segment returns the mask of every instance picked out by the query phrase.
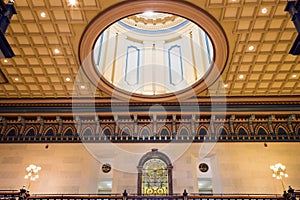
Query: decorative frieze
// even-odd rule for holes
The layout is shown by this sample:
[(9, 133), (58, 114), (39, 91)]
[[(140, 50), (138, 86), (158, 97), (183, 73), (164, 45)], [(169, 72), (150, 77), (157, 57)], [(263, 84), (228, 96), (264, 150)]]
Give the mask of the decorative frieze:
[(106, 117), (100, 116), (93, 117), (89, 116), (74, 116), (76, 117), (62, 116), (50, 117), (46, 115), (37, 117), (25, 116), (0, 116), (0, 142), (4, 143), (17, 142), (23, 142), (27, 143), (38, 142), (137, 142), (234, 142), (281, 142), (300, 141), (300, 119), (299, 115), (257, 115), (252, 114), (248, 115), (225, 115), (227, 116), (187, 114), (179, 116), (175, 115), (160, 116), (158, 113), (150, 117), (140, 116), (136, 114), (130, 117), (125, 117), (121, 115), (107, 116)]

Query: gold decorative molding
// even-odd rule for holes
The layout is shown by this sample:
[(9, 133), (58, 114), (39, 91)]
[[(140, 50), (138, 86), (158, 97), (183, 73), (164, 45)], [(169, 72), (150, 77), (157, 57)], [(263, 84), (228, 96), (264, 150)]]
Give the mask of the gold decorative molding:
[(137, 142), (139, 143), (156, 142), (162, 143), (167, 142), (246, 142), (300, 142), (300, 115), (295, 115), (291, 114), (287, 115), (267, 115), (263, 114), (251, 115), (247, 115), (243, 114), (222, 116), (201, 114), (197, 115), (168, 115), (164, 118), (159, 114), (155, 117), (138, 115), (133, 119), (129, 117), (117, 116), (104, 116), (102, 115), (90, 116), (50, 116), (46, 114), (37, 117), (30, 115), (25, 116), (15, 115), (0, 115), (0, 143), (23, 142), (27, 143), (38, 142), (116, 142), (120, 143)]
[[(181, 1), (177, 0), (173, 1), (163, 0), (152, 1), (148, 0), (139, 0), (135, 1), (124, 1), (105, 10), (95, 17), (87, 27), (82, 36), (79, 47), (79, 59), (84, 72), (92, 83), (107, 94), (116, 96), (116, 98), (139, 102), (153, 101), (154, 102), (169, 102), (184, 99), (205, 90), (208, 86), (212, 85), (221, 74), (227, 62), (229, 51), (228, 42), (224, 31), (215, 18), (203, 9), (195, 5), (185, 1)], [(99, 71), (95, 69), (95, 65), (93, 61), (93, 50), (94, 44), (99, 35), (111, 24), (125, 17), (149, 10), (150, 9), (154, 12), (161, 12), (168, 13), (180, 16), (192, 21), (204, 30), (209, 36), (213, 44), (214, 50), (214, 58), (212, 66), (202, 79), (193, 84), (190, 88), (182, 90), (173, 94), (152, 95), (154, 96), (131, 93), (131, 94), (116, 87), (111, 84), (101, 75)]]

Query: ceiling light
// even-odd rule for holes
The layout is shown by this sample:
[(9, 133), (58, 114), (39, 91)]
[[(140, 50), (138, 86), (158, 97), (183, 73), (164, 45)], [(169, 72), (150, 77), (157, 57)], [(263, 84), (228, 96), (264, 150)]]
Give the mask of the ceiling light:
[(45, 12), (41, 12), (40, 15), (43, 19), (44, 18), (46, 17), (46, 13)]
[(19, 78), (16, 78), (13, 80), (18, 81), (19, 81)]
[(263, 13), (261, 14), (266, 14), (268, 12), (267, 8), (262, 8), (261, 12)]
[(61, 53), (60, 52), (60, 50), (58, 49), (54, 49), (54, 53), (57, 54)]
[(147, 18), (150, 18), (154, 16), (156, 14), (152, 11), (145, 11), (142, 15)]
[(254, 50), (254, 46), (252, 45), (248, 47), (249, 52), (250, 51), (253, 51)]
[(142, 94), (147, 95), (153, 95), (154, 93), (154, 91), (143, 91)]
[(68, 77), (64, 80), (68, 81), (72, 80)]
[(76, 1), (78, 0), (68, 0), (68, 5), (72, 6), (72, 7), (76, 6), (78, 2)]
[(3, 60), (5, 61), (3, 62), (8, 63), (8, 60), (6, 59)]
[(227, 88), (228, 86), (228, 84), (224, 84), (224, 88)]
[(244, 77), (244, 75), (240, 75), (239, 78), (239, 79), (243, 79)]
[(80, 86), (81, 89), (85, 89), (85, 86), (83, 85)]
[(297, 76), (295, 73), (293, 76), (292, 74), (292, 78), (296, 78)]
[[(26, 169), (27, 174), (26, 174), (24, 178), (27, 179), (29, 179), (29, 184), (32, 181), (34, 181), (39, 178), (38, 172), (41, 170), (41, 167), (31, 164), (32, 165), (29, 165)], [(29, 189), (29, 186), (28, 187)]]
[[(286, 172), (286, 167), (280, 163), (276, 163), (278, 164), (272, 165), (271, 164), (270, 168), (272, 171), (273, 172), (272, 177), (274, 177), (274, 178), (282, 180), (283, 177), (286, 178), (288, 177), (288, 174)], [(284, 185), (282, 183), (282, 185), (284, 189)]]

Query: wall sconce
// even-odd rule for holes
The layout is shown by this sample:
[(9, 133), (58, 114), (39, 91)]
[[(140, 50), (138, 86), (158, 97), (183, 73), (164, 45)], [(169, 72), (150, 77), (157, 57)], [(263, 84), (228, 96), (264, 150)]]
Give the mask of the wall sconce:
[(272, 165), (271, 164), (270, 168), (272, 171), (273, 172), (272, 177), (273, 177), (281, 181), (282, 186), (284, 191), (285, 191), (284, 183), (283, 182), (283, 178), (287, 178), (288, 176), (288, 174), (286, 172), (286, 167), (280, 163), (276, 163), (278, 164)]
[(31, 182), (34, 181), (39, 178), (39, 175), (38, 174), (41, 169), (41, 167), (31, 164), (26, 168), (26, 171), (27, 173), (24, 178), (27, 179), (28, 179), (29, 183), (28, 181), (28, 190), (29, 190)]

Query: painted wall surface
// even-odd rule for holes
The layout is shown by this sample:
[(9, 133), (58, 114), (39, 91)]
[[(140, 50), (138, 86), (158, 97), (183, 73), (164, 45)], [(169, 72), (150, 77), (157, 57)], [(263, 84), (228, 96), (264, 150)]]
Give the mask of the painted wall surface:
[[(155, 148), (164, 153), (170, 158), (173, 164), (173, 185), (174, 193), (182, 193), (185, 188), (189, 193), (198, 192), (197, 178), (208, 178), (212, 179), (214, 193), (254, 193), (267, 194), (282, 193), (283, 189), (279, 180), (272, 178), (272, 173), (269, 166), (280, 162), (286, 166), (289, 177), (284, 180), (285, 187), (292, 186), (296, 189), (300, 189), (299, 174), (300, 164), (299, 143), (268, 143), (266, 148), (263, 143), (249, 143), (185, 144), (171, 143), (167, 144), (48, 144), (48, 149), (45, 144), (0, 144), (0, 189), (6, 190), (19, 189), (28, 183), (24, 178), (26, 173), (25, 168), (31, 163), (42, 167), (39, 180), (31, 183), (30, 189), (31, 193), (51, 194), (56, 193), (72, 194), (96, 193), (99, 179), (111, 178), (113, 182), (112, 187), (112, 193), (122, 193), (125, 189), (130, 193), (137, 193), (137, 166), (140, 158), (146, 153)], [(108, 163), (112, 165), (113, 170), (105, 175), (101, 170), (102, 163)], [(209, 164), (209, 170), (205, 174), (199, 171), (198, 167), (201, 162)]]

